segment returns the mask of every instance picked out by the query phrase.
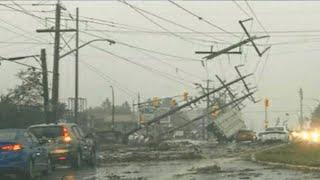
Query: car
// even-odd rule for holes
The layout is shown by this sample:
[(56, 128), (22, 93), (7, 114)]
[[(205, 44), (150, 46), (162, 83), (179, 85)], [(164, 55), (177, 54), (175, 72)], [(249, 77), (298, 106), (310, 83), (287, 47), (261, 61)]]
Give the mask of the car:
[(29, 180), (34, 178), (36, 174), (42, 173), (47, 174), (51, 173), (52, 169), (52, 163), (50, 155), (46, 148), (42, 145), (40, 143), (35, 136), (25, 129), (0, 129), (0, 174), (16, 174), (20, 177), (19, 179)]
[(96, 162), (96, 149), (95, 144), (93, 140), (90, 136), (90, 132), (86, 136), (76, 123), (51, 123), (49, 124), (41, 124), (33, 125), (28, 128), (36, 137), (42, 141), (46, 142), (53, 160), (54, 167), (58, 164), (65, 164), (70, 165), (74, 168), (79, 168), (82, 166), (83, 162), (87, 162), (90, 166), (95, 166)]
[(282, 126), (278, 127), (272, 127), (266, 128), (264, 132), (259, 133), (259, 139), (262, 143), (269, 142), (276, 142), (274, 141), (283, 142), (289, 142), (290, 138), (290, 134), (286, 127), (281, 127)]
[(238, 142), (246, 141), (250, 141), (253, 142), (257, 140), (257, 137), (255, 132), (251, 130), (239, 130), (235, 137), (235, 140)]

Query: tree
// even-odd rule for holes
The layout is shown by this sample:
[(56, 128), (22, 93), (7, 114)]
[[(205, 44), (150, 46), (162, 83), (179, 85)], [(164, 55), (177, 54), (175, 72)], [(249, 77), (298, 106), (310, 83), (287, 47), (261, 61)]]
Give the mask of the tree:
[(42, 99), (43, 91), (42, 87), (41, 80), (42, 75), (40, 71), (36, 71), (36, 70), (32, 68), (29, 68), (25, 70), (22, 70), (16, 74), (17, 78), (22, 82), (14, 88), (10, 89), (8, 89), (8, 93), (5, 95), (1, 95), (0, 100), (0, 102), (4, 103), (8, 103), (18, 105), (26, 105), (37, 106), (42, 105)]
[(121, 114), (130, 114), (131, 113), (131, 109), (129, 104), (126, 100), (121, 106), (117, 106), (115, 107), (116, 113)]
[(102, 103), (101, 107), (105, 110), (111, 110), (111, 100), (110, 102), (109, 98), (106, 98)]
[(320, 103), (312, 113), (312, 117), (310, 126), (311, 125), (313, 127), (320, 127)]

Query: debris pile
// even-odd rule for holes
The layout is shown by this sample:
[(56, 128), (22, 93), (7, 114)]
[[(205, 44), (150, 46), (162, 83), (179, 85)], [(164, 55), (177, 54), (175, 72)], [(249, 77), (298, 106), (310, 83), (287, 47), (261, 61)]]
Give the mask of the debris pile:
[(99, 157), (100, 163), (113, 162), (133, 162), (154, 161), (158, 161), (177, 160), (184, 159), (182, 160), (198, 159), (202, 159), (201, 151), (198, 145), (185, 141), (179, 142), (163, 142), (157, 145), (153, 144), (148, 146), (130, 147), (122, 148), (117, 151), (111, 150), (102, 152)]

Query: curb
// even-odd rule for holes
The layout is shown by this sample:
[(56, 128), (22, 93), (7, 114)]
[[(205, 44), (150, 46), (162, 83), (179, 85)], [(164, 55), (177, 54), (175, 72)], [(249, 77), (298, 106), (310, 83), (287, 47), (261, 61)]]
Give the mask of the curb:
[(300, 165), (296, 165), (284, 163), (273, 162), (257, 160), (255, 156), (255, 153), (254, 153), (252, 154), (251, 155), (251, 161), (261, 164), (266, 165), (273, 166), (277, 166), (284, 167), (290, 169), (306, 170), (315, 171), (320, 171), (320, 167), (310, 166)]

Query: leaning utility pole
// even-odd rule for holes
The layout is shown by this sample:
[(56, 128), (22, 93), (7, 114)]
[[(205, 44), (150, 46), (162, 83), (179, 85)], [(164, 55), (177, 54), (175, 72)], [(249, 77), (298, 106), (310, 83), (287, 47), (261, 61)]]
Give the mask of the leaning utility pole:
[(41, 49), (40, 60), (41, 60), (42, 76), (42, 83), (43, 91), (44, 109), (45, 119), (46, 123), (49, 123), (50, 121), (48, 110), (49, 101), (48, 78), (47, 66), (46, 57), (46, 51), (45, 49)]
[(303, 128), (304, 117), (303, 116), (303, 90), (301, 87), (299, 90), (300, 104), (300, 128)]
[(76, 8), (76, 40), (75, 63), (75, 96), (74, 109), (74, 113), (75, 123), (78, 123), (78, 118), (79, 100), (79, 10), (80, 9)]

